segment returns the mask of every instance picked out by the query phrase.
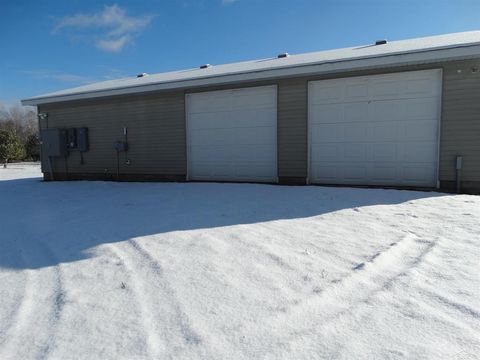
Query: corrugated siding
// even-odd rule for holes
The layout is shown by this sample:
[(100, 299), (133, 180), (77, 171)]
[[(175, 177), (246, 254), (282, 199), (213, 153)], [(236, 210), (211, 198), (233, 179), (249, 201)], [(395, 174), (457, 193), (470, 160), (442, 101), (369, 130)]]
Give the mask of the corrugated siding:
[[(88, 173), (103, 173), (106, 169), (111, 173), (116, 172), (116, 154), (113, 147), (113, 142), (123, 139), (123, 126), (129, 127), (129, 141), (131, 148), (128, 156), (133, 163), (127, 167), (122, 160), (121, 171), (125, 173), (178, 175), (186, 173), (186, 158), (184, 91), (179, 91), (174, 93), (165, 92), (154, 95), (141, 95), (118, 97), (101, 100), (54, 104), (40, 107), (40, 111), (49, 113), (48, 123), (49, 127), (76, 127), (87, 126), (90, 130), (91, 151), (84, 154), (85, 165), (80, 165), (79, 153), (72, 153), (69, 159), (69, 172)], [(480, 73), (472, 73), (470, 68), (480, 66), (480, 61), (453, 61), (445, 64), (432, 64), (391, 68), (269, 81), (189, 89), (185, 92), (193, 92), (278, 84), (278, 177), (307, 177), (307, 81), (343, 77), (379, 74), (388, 72), (407, 71), (436, 68), (443, 68), (443, 94), (440, 161), (440, 180), (445, 181), (455, 180), (454, 158), (458, 154), (464, 155), (464, 166), (463, 179), (467, 181), (480, 181)], [(56, 160), (55, 171), (64, 172), (63, 159)]]
[(444, 68), (443, 100), (442, 111), (440, 165), (440, 180), (446, 181), (455, 179), (455, 159), (457, 155), (462, 155), (464, 161), (462, 175), (463, 181), (480, 181), (480, 72), (472, 73), (472, 68), (479, 68), (480, 61), (466, 61), (446, 64)]
[(305, 79), (292, 79), (278, 82), (278, 171), (279, 177), (306, 177), (307, 173), (307, 83)]
[[(115, 141), (124, 141), (123, 128), (128, 127), (128, 135), (129, 149), (128, 154), (120, 153), (120, 173), (184, 175), (186, 170), (184, 99), (183, 92), (161, 94), (139, 97), (115, 99), (66, 105), (42, 106), (39, 112), (48, 112), (48, 127), (89, 127), (90, 151), (84, 153), (84, 166), (80, 162), (80, 154), (72, 151), (68, 159), (68, 172), (73, 173), (80, 173), (115, 174), (117, 167), (117, 156), (114, 146)], [(54, 172), (65, 172), (64, 159), (54, 159)], [(128, 157), (131, 161), (131, 165), (126, 165), (124, 160)], [(48, 169), (44, 163), (44, 169)]]

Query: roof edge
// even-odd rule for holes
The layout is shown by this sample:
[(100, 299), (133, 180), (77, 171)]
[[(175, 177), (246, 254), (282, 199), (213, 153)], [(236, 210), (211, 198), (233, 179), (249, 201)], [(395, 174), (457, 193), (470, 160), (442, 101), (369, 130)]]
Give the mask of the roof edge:
[(105, 97), (168, 90), (183, 89), (191, 87), (232, 84), (255, 80), (267, 80), (279, 78), (325, 74), (385, 67), (392, 66), (412, 65), (426, 63), (434, 63), (480, 57), (480, 43), (470, 43), (438, 48), (381, 55), (374, 55), (364, 57), (321, 62), (310, 64), (303, 64), (272, 69), (265, 69), (225, 74), (182, 80), (177, 80), (102, 90), (83, 92), (65, 95), (34, 97), (21, 100), (22, 105), (28, 105), (35, 106), (45, 104), (79, 100), (93, 99)]

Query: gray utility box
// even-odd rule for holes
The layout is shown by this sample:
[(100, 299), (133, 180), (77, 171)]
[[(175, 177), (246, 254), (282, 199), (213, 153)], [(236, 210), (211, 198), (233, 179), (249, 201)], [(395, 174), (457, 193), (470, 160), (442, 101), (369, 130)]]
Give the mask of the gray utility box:
[(89, 149), (88, 132), (88, 128), (84, 127), (82, 128), (77, 128), (77, 149), (81, 152), (87, 152)]
[(41, 148), (42, 156), (49, 157), (62, 157), (67, 155), (67, 148), (66, 139), (67, 141), (66, 131), (62, 129), (50, 128), (52, 129), (46, 129), (41, 131), (40, 135), (41, 139)]

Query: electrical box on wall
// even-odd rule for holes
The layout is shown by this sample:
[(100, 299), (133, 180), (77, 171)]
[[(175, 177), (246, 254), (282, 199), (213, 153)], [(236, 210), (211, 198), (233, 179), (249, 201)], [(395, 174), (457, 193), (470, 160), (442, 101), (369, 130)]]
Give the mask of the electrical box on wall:
[(43, 155), (49, 157), (62, 157), (68, 155), (68, 152), (75, 151), (85, 152), (89, 150), (88, 132), (88, 128), (71, 128), (65, 129), (51, 128), (42, 130), (40, 134), (41, 136), (41, 150)]
[(89, 149), (88, 132), (88, 128), (84, 127), (82, 128), (77, 128), (77, 149), (81, 152), (87, 152)]
[(42, 130), (40, 134), (41, 142), (41, 150), (43, 155), (47, 157), (64, 157), (67, 153), (67, 132), (63, 129), (52, 128)]
[(70, 129), (66, 129), (67, 139), (66, 143), (69, 150), (72, 150), (77, 148), (77, 132), (75, 128), (68, 128)]
[(68, 150), (76, 151), (85, 152), (89, 150), (88, 134), (88, 128), (71, 128), (67, 129), (67, 146)]

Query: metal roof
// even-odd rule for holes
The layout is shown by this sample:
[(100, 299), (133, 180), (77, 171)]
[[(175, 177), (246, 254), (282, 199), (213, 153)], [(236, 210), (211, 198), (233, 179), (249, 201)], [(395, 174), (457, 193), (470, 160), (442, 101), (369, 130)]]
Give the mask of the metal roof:
[(142, 77), (133, 76), (128, 78), (99, 82), (33, 97), (21, 101), (23, 105), (33, 105), (125, 94), (162, 90), (225, 84), (256, 80), (264, 80), (282, 77), (341, 72), (355, 70), (389, 66), (428, 63), (466, 58), (480, 57), (480, 31), (465, 32), (389, 42), (379, 45), (371, 44), (360, 46), (294, 55), (280, 58), (277, 57), (229, 64), (147, 75)]

